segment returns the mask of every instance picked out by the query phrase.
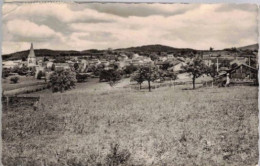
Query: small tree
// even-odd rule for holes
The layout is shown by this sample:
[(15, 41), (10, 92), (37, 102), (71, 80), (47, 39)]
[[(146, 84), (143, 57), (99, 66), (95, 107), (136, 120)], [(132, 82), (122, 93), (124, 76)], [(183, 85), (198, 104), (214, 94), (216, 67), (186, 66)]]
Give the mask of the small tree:
[[(159, 74), (158, 69), (156, 66), (142, 66), (137, 70), (136, 75), (137, 73), (137, 78), (139, 78), (140, 80), (139, 84), (141, 81), (142, 80), (147, 81), (148, 83), (149, 93), (151, 90), (151, 82), (152, 82), (159, 78)], [(137, 80), (139, 79), (135, 79)]]
[(55, 64), (53, 63), (51, 67), (51, 71), (55, 71)]
[(40, 80), (44, 75), (43, 71), (40, 70), (37, 74), (36, 78)]
[(137, 70), (131, 77), (131, 81), (135, 81), (139, 84), (139, 88), (141, 91), (141, 86), (142, 84), (145, 80), (142, 74), (141, 75), (141, 70)]
[(78, 63), (74, 63), (74, 68), (76, 72), (79, 68), (79, 64)]
[(133, 73), (137, 70), (137, 67), (131, 64), (132, 65), (126, 66), (125, 70), (124, 68), (124, 73), (127, 75), (129, 75)]
[(121, 72), (117, 70), (111, 69), (107, 70), (102, 70), (100, 73), (100, 82), (103, 81), (104, 81), (108, 82), (111, 87), (113, 87), (117, 82), (121, 80)]
[(204, 63), (201, 58), (196, 57), (194, 58), (190, 61), (187, 64), (187, 65), (182, 66), (183, 71), (189, 73), (192, 77), (193, 90), (194, 88), (195, 90), (195, 80), (201, 76), (201, 75), (206, 74), (208, 73), (206, 73), (207, 71), (207, 67)]
[(28, 67), (24, 66), (23, 66), (20, 68), (19, 69), (17, 73), (20, 75), (26, 75), (28, 73), (29, 69)]
[(150, 57), (152, 61), (155, 61), (159, 59), (159, 56), (156, 54), (151, 54)]
[(57, 91), (63, 92), (64, 90), (68, 90), (74, 87), (77, 80), (76, 81), (76, 76), (75, 72), (74, 72), (67, 70), (59, 70), (61, 71), (56, 71), (51, 74), (50, 79), (50, 83), (49, 81), (50, 87), (51, 87), (53, 92), (59, 92)]
[(15, 84), (18, 83), (19, 79), (19, 77), (13, 77), (9, 79), (11, 80), (10, 81)]
[(121, 80), (121, 73), (119, 71), (115, 70), (114, 70), (110, 73), (109, 78), (109, 85), (112, 87), (116, 84)]
[(216, 76), (218, 75), (217, 68), (216, 64), (212, 64), (212, 65), (208, 67), (207, 71), (207, 75), (210, 75), (211, 76), (213, 80), (212, 81), (212, 85), (213, 87), (213, 82)]

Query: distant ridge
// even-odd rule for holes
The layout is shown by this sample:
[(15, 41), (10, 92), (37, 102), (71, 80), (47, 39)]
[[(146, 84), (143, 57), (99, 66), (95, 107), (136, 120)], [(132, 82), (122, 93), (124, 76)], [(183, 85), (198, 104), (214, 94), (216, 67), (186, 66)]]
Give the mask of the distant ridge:
[(157, 44), (153, 45), (147, 45), (143, 46), (131, 47), (127, 48), (117, 49), (116, 50), (134, 51), (138, 52), (142, 51), (144, 52), (148, 51), (155, 52), (174, 52), (182, 50), (194, 50), (196, 49), (184, 48), (178, 48), (162, 45)]
[(259, 44), (253, 44), (251, 45), (240, 47), (237, 49), (244, 50), (258, 50), (259, 48)]
[[(114, 49), (117, 51), (123, 51), (138, 52), (136, 53), (143, 52), (160, 52), (177, 53), (184, 52), (203, 51), (209, 51), (207, 50), (199, 50), (188, 48), (178, 48), (157, 44), (153, 44), (155, 45), (147, 45), (134, 47), (124, 48)], [(40, 49), (34, 49), (36, 57), (43, 56), (49, 57), (66, 56), (80, 56), (88, 54), (97, 53), (101, 53), (105, 51), (106, 50), (102, 50), (92, 49), (80, 51), (72, 50), (60, 50)], [(11, 60), (26, 59), (29, 53), (29, 50), (24, 50), (26, 51), (21, 51), (9, 54), (2, 55), (2, 59), (5, 60)], [(243, 50), (258, 50), (258, 44), (253, 44), (246, 46), (242, 47), (238, 47), (238, 49)]]

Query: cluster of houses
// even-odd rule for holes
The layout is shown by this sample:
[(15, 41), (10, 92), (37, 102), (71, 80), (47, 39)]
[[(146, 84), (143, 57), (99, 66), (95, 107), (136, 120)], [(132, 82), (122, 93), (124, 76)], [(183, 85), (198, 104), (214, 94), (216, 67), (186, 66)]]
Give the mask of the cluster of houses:
[[(177, 56), (172, 53), (166, 53), (162, 56), (157, 55), (157, 58), (152, 60), (150, 56), (142, 56), (136, 53), (131, 53), (131, 56), (128, 56), (129, 53), (125, 52), (117, 52), (116, 58), (110, 58), (115, 57), (114, 55), (110, 56), (85, 55), (79, 56), (81, 57), (74, 56), (67, 58), (62, 62), (58, 62), (53, 58), (48, 58), (46, 61), (45, 57), (40, 57), (36, 56), (33, 48), (33, 44), (32, 44), (26, 61), (19, 60), (7, 61), (2, 62), (4, 68), (10, 68), (27, 66), (30, 69), (35, 69), (35, 77), (41, 71), (48, 74), (55, 70), (71, 69), (75, 67), (76, 63), (80, 72), (88, 72), (90, 68), (101, 66), (106, 70), (114, 68), (115, 64), (119, 69), (123, 69), (130, 65), (138, 66), (145, 65), (154, 65), (161, 66), (169, 63), (171, 67), (168, 70), (179, 73), (182, 69), (182, 66), (186, 66), (186, 62), (190, 60), (190, 58), (186, 58), (179, 56)], [(220, 74), (231, 73), (235, 73), (232, 77), (241, 79), (248, 78), (257, 78), (257, 62), (255, 65), (251, 65), (251, 61), (256, 61), (257, 53), (254, 55), (249, 55), (241, 56), (232, 54), (227, 51), (216, 52), (218, 51), (206, 51), (201, 55), (205, 64), (209, 66), (216, 63), (217, 70)], [(155, 52), (150, 54), (156, 54)]]

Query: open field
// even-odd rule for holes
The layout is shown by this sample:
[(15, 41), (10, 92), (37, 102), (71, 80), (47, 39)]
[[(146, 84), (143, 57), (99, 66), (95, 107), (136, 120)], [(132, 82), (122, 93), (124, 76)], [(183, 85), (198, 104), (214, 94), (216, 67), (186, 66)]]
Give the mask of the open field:
[(2, 86), (3, 90), (7, 91), (22, 88), (33, 86), (47, 84), (43, 81), (45, 80), (38, 80), (31, 76), (21, 76), (17, 75), (18, 78), (19, 76), (19, 80), (17, 84), (10, 83), (10, 78), (14, 77), (16, 76), (11, 76), (4, 79), (2, 79)]
[(3, 112), (2, 122), (3, 126), (3, 164), (12, 166), (21, 163), (25, 165), (67, 165), (71, 166), (96, 165), (128, 165), (193, 165), (204, 165), (221, 166), (227, 165), (256, 166), (258, 159), (258, 117), (257, 100), (258, 88), (244, 86), (224, 88), (201, 88), (194, 90), (182, 90), (188, 86), (180, 86), (159, 88), (150, 92), (133, 90), (126, 88), (115, 88), (111, 90), (102, 89), (93, 91), (83, 88), (57, 94), (42, 93), (37, 111), (28, 105), (20, 105)]
[(2, 79), (2, 83), (3, 95), (6, 96), (12, 96), (20, 94), (29, 93), (37, 91), (40, 91), (46, 88), (47, 86), (46, 82), (43, 80), (38, 80), (31, 76), (21, 76), (17, 75), (17, 76), (19, 79), (18, 83), (14, 84), (15, 83), (11, 83), (10, 78), (14, 77), (16, 76), (11, 76), (4, 79)]

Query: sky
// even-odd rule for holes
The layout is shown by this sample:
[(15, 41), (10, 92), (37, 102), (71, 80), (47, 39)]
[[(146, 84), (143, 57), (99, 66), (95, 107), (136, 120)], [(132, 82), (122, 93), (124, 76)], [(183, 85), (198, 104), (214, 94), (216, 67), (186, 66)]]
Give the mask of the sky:
[(215, 49), (220, 49), (232, 47), (238, 47), (257, 43), (258, 37), (258, 31), (257, 20), (258, 10), (257, 5), (249, 4), (161, 4), (157, 3), (149, 4), (144, 3), (140, 4), (106, 3), (73, 3), (52, 2), (48, 3), (4, 3), (2, 10), (2, 32), (3, 36), (2, 45), (2, 53), (5, 54), (29, 49), (31, 41), (36, 49), (44, 48), (58, 50), (76, 50), (120, 48), (153, 44), (158, 44), (181, 48), (208, 49), (212, 47)]

